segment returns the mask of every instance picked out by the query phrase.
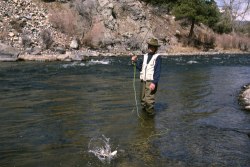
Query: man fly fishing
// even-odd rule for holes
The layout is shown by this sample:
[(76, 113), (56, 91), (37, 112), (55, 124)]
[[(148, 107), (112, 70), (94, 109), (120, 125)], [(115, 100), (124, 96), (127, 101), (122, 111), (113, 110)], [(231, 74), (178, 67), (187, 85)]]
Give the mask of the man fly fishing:
[(157, 39), (151, 38), (147, 43), (148, 45), (148, 49), (146, 54), (144, 54), (142, 60), (138, 60), (137, 56), (136, 55), (132, 56), (131, 61), (136, 64), (136, 68), (140, 71), (141, 89), (141, 103), (143, 111), (144, 111), (150, 116), (154, 116), (155, 114), (154, 108), (155, 100), (155, 95), (157, 91), (157, 88), (160, 77), (161, 69), (161, 58), (157, 51), (160, 46)]

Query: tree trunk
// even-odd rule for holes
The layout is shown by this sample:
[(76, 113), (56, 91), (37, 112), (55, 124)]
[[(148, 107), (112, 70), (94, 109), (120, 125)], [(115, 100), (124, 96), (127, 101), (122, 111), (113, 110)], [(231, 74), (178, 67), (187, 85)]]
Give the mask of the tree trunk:
[(189, 39), (193, 37), (194, 31), (195, 20), (193, 18), (191, 25), (190, 31), (188, 37)]

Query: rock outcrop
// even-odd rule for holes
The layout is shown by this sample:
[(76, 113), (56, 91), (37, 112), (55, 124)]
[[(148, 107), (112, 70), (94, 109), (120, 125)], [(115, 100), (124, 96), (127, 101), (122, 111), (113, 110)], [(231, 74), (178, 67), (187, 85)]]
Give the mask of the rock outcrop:
[(245, 110), (249, 110), (250, 112), (250, 84), (243, 86), (243, 88), (241, 92), (240, 93), (239, 98), (239, 102), (243, 107)]

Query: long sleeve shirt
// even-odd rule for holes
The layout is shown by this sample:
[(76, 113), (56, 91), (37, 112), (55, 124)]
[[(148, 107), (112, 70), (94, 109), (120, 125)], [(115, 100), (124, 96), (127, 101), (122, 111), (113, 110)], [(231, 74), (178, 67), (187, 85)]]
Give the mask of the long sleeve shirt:
[[(156, 60), (156, 62), (154, 68), (154, 77), (153, 75), (154, 80), (152, 81), (154, 84), (158, 84), (160, 78), (161, 68), (161, 61), (162, 61), (160, 56), (158, 56)], [(143, 58), (137, 61), (136, 63), (136, 67), (140, 72), (142, 69), (142, 68), (144, 56), (143, 57)], [(152, 54), (148, 54), (147, 64), (148, 64), (153, 56)]]

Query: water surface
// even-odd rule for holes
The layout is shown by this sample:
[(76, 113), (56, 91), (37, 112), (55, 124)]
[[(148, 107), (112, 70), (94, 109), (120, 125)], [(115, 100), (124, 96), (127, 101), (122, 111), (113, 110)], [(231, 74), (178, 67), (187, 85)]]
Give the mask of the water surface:
[[(242, 85), (249, 83), (250, 61), (250, 55), (222, 55), (220, 56), (205, 56), (171, 57), (164, 58), (162, 64), (162, 72), (156, 102), (156, 115), (154, 119), (148, 118), (139, 113), (143, 120), (138, 117), (136, 112), (133, 87), (133, 68), (130, 64), (129, 58), (102, 58), (85, 62), (22, 62), (0, 63), (0, 166), (32, 167), (79, 166), (117, 166), (121, 167), (164, 166), (226, 166), (250, 166), (250, 140), (247, 135), (250, 131), (250, 113), (242, 110), (238, 104), (237, 97)], [(96, 157), (88, 151), (89, 140), (102, 135), (110, 138), (111, 150), (118, 150), (117, 157), (109, 163), (103, 163)], [(136, 79), (137, 94), (139, 94), (140, 80)]]

